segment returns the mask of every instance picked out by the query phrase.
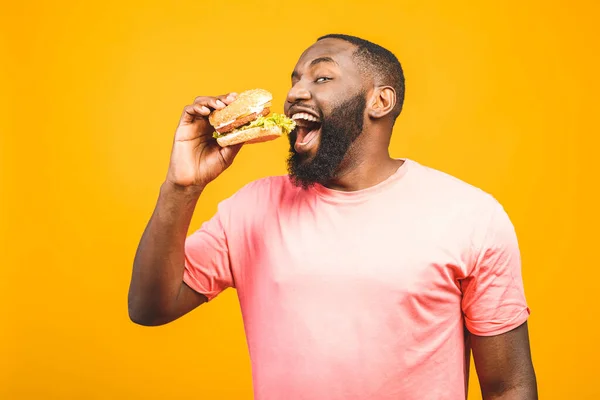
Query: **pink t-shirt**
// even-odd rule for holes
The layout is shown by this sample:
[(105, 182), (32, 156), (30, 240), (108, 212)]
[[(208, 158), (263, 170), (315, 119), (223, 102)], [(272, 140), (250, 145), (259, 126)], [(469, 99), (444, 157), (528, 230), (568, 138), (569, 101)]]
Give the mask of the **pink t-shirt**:
[(229, 286), (237, 289), (243, 317), (252, 366), (254, 391), (256, 400), (381, 400), (385, 399), (422, 400), (465, 399), (469, 365), (465, 329), (482, 336), (501, 334), (522, 324), (529, 316), (521, 275), (520, 255), (515, 231), (504, 209), (492, 196), (456, 178), (406, 158), (402, 166), (388, 180), (367, 189), (353, 192), (334, 191), (318, 185), (306, 191), (292, 185), (287, 175), (254, 181), (220, 203), (217, 214), (186, 240), (185, 283), (211, 300)]

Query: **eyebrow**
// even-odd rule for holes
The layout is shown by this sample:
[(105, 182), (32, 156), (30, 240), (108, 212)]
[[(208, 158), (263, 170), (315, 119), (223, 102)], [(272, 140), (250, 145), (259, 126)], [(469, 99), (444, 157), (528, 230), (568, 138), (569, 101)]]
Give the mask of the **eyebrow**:
[[(319, 57), (314, 59), (310, 62), (309, 67), (311, 68), (321, 63), (330, 63), (339, 66), (339, 65), (333, 58), (326, 56), (322, 57)], [(299, 75), (298, 71), (294, 70), (291, 76), (292, 79), (297, 78), (298, 78), (300, 74)]]

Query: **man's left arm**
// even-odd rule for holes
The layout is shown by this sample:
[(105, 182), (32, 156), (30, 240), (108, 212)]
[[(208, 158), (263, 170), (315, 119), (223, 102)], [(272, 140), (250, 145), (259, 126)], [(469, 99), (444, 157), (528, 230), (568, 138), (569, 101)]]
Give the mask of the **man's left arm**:
[(471, 335), (471, 346), (476, 369), (484, 400), (538, 400), (537, 384), (531, 356), (527, 323), (525, 322), (517, 328), (496, 336), (483, 336)]
[(490, 218), (482, 218), (481, 236), (474, 236), (474, 242), (479, 251), (474, 251), (469, 274), (461, 283), (463, 294), (462, 307), (465, 319), (465, 324), (470, 333), (471, 348), (484, 400), (496, 399), (515, 400), (537, 400), (537, 385), (531, 355), (527, 322), (530, 313), (525, 296), (521, 271), (521, 258), (516, 232), (508, 215), (501, 205), (495, 202)]

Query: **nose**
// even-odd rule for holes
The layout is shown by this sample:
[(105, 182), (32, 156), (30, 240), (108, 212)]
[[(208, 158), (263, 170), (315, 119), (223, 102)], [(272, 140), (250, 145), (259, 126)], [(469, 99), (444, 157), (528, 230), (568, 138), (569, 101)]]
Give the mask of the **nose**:
[(311, 97), (309, 90), (306, 87), (301, 80), (294, 84), (288, 93), (286, 100), (289, 104), (293, 104), (299, 101), (304, 100), (309, 100)]

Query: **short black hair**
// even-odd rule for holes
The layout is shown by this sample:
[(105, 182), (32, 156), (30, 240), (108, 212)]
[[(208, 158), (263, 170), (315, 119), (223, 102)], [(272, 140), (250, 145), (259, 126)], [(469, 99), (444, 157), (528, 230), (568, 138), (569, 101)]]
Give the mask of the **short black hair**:
[(393, 119), (397, 118), (401, 111), (403, 106), (405, 93), (405, 80), (402, 67), (396, 56), (390, 51), (381, 46), (364, 39), (354, 36), (342, 34), (328, 34), (318, 38), (317, 41), (330, 38), (335, 39), (339, 39), (354, 44), (357, 48), (354, 55), (367, 69), (373, 73), (380, 84), (392, 86), (396, 93), (397, 103), (393, 111)]

